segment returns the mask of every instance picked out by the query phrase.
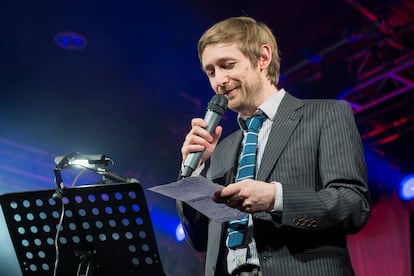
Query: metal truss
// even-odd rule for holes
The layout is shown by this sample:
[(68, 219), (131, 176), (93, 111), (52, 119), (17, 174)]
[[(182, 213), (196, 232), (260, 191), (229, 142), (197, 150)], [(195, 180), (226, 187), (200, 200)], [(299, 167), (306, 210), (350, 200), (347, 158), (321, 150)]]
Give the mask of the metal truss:
[[(340, 64), (345, 72), (340, 71), (338, 79), (346, 79), (349, 87), (338, 97), (347, 101), (353, 108), (362, 139), (381, 150), (386, 150), (382, 146), (402, 139), (408, 135), (414, 138), (414, 4), (409, 1), (398, 1), (394, 5), (385, 7), (381, 10), (374, 12), (369, 10), (353, 0), (344, 1), (356, 8), (365, 18), (365, 24), (361, 26), (359, 30), (329, 45), (310, 59), (305, 60), (287, 70), (284, 76), (288, 83), (301, 81), (310, 82), (323, 80), (328, 70), (336, 72), (334, 67)], [(336, 86), (341, 85), (334, 82)]]

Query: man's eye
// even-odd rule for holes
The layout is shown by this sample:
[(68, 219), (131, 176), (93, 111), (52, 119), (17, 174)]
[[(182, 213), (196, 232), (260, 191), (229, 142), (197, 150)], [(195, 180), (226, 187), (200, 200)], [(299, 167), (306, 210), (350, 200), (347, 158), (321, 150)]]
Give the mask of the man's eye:
[(222, 68), (226, 70), (229, 70), (234, 68), (235, 64), (236, 63), (226, 63), (222, 65)]
[(206, 73), (208, 77), (213, 77), (214, 76), (214, 72), (215, 71), (210, 70), (206, 71)]

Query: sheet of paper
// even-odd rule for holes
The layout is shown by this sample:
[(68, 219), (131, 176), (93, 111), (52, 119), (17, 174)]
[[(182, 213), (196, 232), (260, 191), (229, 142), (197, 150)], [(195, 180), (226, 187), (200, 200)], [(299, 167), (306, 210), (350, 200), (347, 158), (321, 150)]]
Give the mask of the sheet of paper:
[(228, 207), (224, 204), (215, 203), (212, 199), (213, 193), (223, 188), (223, 186), (216, 184), (202, 176), (183, 178), (182, 180), (162, 185), (152, 187), (147, 190), (149, 190), (186, 203), (198, 211), (202, 213), (211, 219), (221, 223), (224, 222), (235, 219), (239, 219), (246, 215), (246, 214), (236, 209)]

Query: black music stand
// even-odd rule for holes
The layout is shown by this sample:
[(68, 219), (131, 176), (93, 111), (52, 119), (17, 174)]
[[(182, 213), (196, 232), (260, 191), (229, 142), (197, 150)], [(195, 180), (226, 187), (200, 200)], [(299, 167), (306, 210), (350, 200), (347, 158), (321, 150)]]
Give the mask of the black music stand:
[(59, 259), (56, 276), (73, 276), (77, 275), (94, 276), (109, 276), (120, 275), (125, 276), (150, 275), (154, 276), (165, 275), (161, 263), (144, 193), (139, 183), (90, 185), (63, 189), (62, 202), (57, 202), (51, 198), (55, 190), (47, 190), (5, 194), (0, 196), (0, 201), (23, 276), (34, 276), (53, 275), (56, 257), (55, 248), (55, 240), (56, 230), (59, 224), (62, 205), (64, 205), (64, 215), (57, 242), (59, 250)]

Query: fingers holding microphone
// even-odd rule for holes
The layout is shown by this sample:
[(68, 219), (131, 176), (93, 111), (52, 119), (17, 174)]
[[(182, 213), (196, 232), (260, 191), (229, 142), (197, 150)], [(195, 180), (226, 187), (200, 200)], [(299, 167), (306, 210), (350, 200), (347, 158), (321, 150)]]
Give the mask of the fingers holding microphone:
[(186, 138), (182, 148), (183, 164), (183, 168), (181, 172), (181, 176), (182, 178), (190, 176), (194, 170), (208, 158), (210, 157), (216, 146), (219, 138), (222, 132), (222, 128), (217, 125), (227, 109), (228, 100), (222, 94), (217, 94), (210, 100), (204, 119), (196, 118), (192, 120), (192, 128)]
[(217, 126), (211, 135), (206, 129), (208, 124), (201, 118), (194, 118), (191, 122), (192, 127), (189, 133), (187, 134), (181, 150), (183, 160), (186, 160), (187, 156), (191, 153), (205, 151), (200, 161), (203, 162), (210, 157), (215, 148), (220, 137), (222, 133), (222, 126)]

